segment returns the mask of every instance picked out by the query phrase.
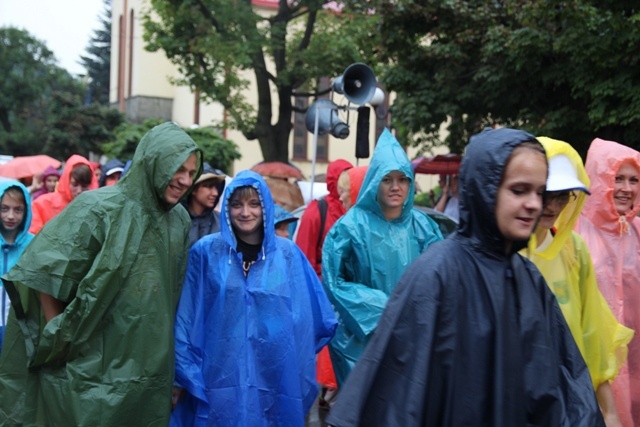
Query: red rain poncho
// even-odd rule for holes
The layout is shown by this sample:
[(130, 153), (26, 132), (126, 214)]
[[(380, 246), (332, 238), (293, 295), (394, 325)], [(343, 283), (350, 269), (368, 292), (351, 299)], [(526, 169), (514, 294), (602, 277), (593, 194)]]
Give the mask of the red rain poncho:
[[(73, 154), (66, 162), (56, 190), (55, 192), (44, 194), (33, 201), (32, 208), (32, 222), (29, 231), (34, 234), (38, 233), (47, 222), (61, 212), (72, 200), (70, 185), (71, 172), (74, 167), (80, 164), (84, 164), (90, 167), (93, 175), (93, 168), (90, 162), (85, 158), (79, 155)], [(94, 175), (89, 188), (90, 190), (98, 188), (98, 182)]]

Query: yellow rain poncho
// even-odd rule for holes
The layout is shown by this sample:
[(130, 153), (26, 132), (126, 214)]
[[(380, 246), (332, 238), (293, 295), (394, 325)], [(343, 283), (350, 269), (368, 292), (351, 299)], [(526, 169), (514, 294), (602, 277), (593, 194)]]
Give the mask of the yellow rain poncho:
[[(577, 199), (569, 202), (557, 219), (554, 225), (556, 232), (549, 246), (536, 249), (535, 237), (531, 239), (528, 250), (523, 254), (533, 261), (543, 275), (548, 285), (555, 295), (569, 327), (589, 370), (595, 390), (604, 382), (615, 378), (626, 359), (627, 346), (633, 335), (633, 331), (618, 323), (607, 303), (598, 288), (595, 274), (589, 251), (584, 241), (573, 229), (588, 195), (581, 191), (575, 191)], [(567, 156), (577, 170), (579, 180), (588, 188), (590, 183), (579, 154), (567, 143), (549, 138), (541, 137), (537, 139), (543, 144), (549, 159), (561, 154)]]

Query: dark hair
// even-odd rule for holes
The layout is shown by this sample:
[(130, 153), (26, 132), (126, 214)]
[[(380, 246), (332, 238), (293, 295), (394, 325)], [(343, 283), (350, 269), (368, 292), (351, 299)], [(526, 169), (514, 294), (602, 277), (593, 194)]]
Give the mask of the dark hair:
[(78, 164), (74, 166), (71, 172), (70, 177), (75, 180), (77, 184), (82, 186), (86, 186), (90, 185), (94, 177), (90, 167), (85, 164)]
[(4, 192), (3, 196), (6, 195), (19, 202), (20, 202), (26, 206), (26, 203), (24, 193), (19, 187), (15, 186), (11, 186)]
[(259, 196), (258, 190), (251, 186), (242, 186), (234, 190), (229, 199), (229, 200), (233, 199), (237, 199), (241, 200), (255, 196)]
[(546, 153), (544, 148), (540, 142), (536, 140), (528, 140), (530, 141), (525, 141), (520, 144), (513, 149), (511, 156), (513, 156), (513, 153), (520, 149), (529, 149), (540, 152), (542, 154), (546, 157)]

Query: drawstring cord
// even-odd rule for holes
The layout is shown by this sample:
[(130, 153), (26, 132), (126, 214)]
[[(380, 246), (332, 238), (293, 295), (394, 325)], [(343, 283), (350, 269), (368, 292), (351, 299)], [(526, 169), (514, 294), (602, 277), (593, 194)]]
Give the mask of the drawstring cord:
[(629, 225), (624, 215), (623, 215), (619, 217), (619, 223), (620, 227), (619, 229), (619, 233), (621, 236), (624, 232), (628, 235), (630, 234), (629, 227)]

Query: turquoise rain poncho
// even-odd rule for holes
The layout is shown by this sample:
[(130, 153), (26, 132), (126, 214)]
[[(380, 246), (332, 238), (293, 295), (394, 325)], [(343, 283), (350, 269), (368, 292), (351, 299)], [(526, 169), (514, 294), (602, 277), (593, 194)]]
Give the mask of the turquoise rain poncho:
[[(328, 234), (323, 247), (322, 270), (323, 283), (338, 315), (339, 323), (336, 335), (329, 346), (338, 385), (342, 384), (359, 358), (377, 324), (389, 297), (398, 280), (408, 266), (432, 243), (443, 239), (436, 223), (421, 211), (413, 208), (414, 192), (414, 176), (408, 159), (402, 148), (389, 131), (385, 130), (379, 139), (356, 203), (344, 216), (337, 221)], [(383, 177), (394, 170), (401, 171), (412, 180), (401, 216), (388, 222), (376, 200), (379, 185)]]
[[(0, 181), (0, 202), (8, 189), (12, 187), (16, 187), (23, 193), (25, 201), (25, 208), (23, 221), (14, 239), (13, 243), (8, 243), (0, 233), (0, 245), (2, 249), (1, 274), (6, 274), (13, 265), (15, 265), (24, 250), (33, 238), (33, 234), (28, 232), (31, 222), (31, 197), (28, 191), (24, 185), (17, 181), (11, 180)], [(2, 287), (2, 299), (0, 325), (2, 329), (5, 327), (10, 309), (10, 299)], [(0, 336), (0, 343), (2, 342)]]
[[(164, 202), (164, 192), (174, 174), (193, 153), (200, 154), (195, 142), (175, 124), (165, 123), (150, 130), (141, 140), (134, 156), (131, 169), (116, 185), (82, 193), (38, 233), (17, 264), (3, 279), (8, 291), (12, 290), (12, 307), (0, 361), (0, 425), (97, 426), (165, 426), (169, 423), (174, 365), (174, 344), (173, 325), (187, 258), (189, 216), (182, 205), (170, 206)], [(64, 302), (65, 310), (46, 324), (38, 298), (38, 292), (47, 293)]]
[[(276, 236), (274, 228), (274, 205), (269, 189), (262, 177), (252, 171), (242, 171), (225, 189), (221, 210), (221, 232), (202, 237), (190, 250), (187, 273), (176, 319), (176, 382), (187, 391), (172, 414), (171, 426), (303, 426), (306, 415), (318, 393), (315, 377), (315, 354), (332, 338), (337, 321), (315, 272), (300, 249), (290, 240)], [(229, 199), (236, 188), (250, 185), (258, 190), (262, 203), (264, 235), (260, 254), (245, 278), (241, 253), (237, 251), (237, 241), (229, 218)]]

